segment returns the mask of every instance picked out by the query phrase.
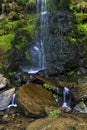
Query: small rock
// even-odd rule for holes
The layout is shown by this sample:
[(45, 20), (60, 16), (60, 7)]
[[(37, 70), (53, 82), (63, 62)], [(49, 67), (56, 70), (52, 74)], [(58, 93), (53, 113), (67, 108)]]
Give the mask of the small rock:
[(1, 73), (0, 76), (0, 89), (4, 88), (5, 87), (6, 87), (8, 81), (7, 78), (5, 78)]
[(85, 102), (81, 102), (75, 106), (74, 109), (75, 112), (86, 113), (87, 113), (87, 108), (85, 104), (83, 103)]
[(8, 120), (8, 114), (7, 114), (3, 116), (2, 119), (2, 120), (7, 122)]

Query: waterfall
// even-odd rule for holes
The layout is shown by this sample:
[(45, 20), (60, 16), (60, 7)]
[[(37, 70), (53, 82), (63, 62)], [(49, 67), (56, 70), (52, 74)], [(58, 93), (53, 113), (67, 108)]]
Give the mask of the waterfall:
[(46, 39), (47, 41), (47, 36), (48, 28), (47, 30), (48, 25), (48, 21), (47, 10), (47, 0), (37, 0), (36, 2), (37, 6), (37, 10), (36, 12), (39, 16), (39, 20), (38, 18), (39, 24), (37, 26), (37, 31), (38, 29), (37, 36), (35, 42), (34, 42), (29, 50), (31, 57), (29, 64), (29, 67), (27, 68), (21, 67), (23, 71), (27, 71), (29, 73), (35, 73), (39, 71), (39, 70), (43, 70), (46, 69), (46, 63), (45, 54), (45, 50), (44, 46)]
[(68, 98), (70, 98), (67, 102), (67, 95), (69, 95), (70, 90), (66, 87), (64, 87), (63, 95), (64, 99), (63, 98), (63, 103), (62, 107), (68, 107), (69, 103), (71, 99), (71, 97)]
[(15, 92), (12, 96), (11, 104), (9, 104), (7, 108), (13, 107), (17, 107), (17, 104), (15, 102)]
[[(42, 69), (45, 69), (46, 67), (46, 63), (45, 54), (44, 50), (45, 52), (44, 47), (44, 42), (46, 42), (47, 38), (47, 33), (48, 29), (47, 31), (48, 24), (48, 20), (47, 11), (47, 0), (42, 0), (41, 3), (41, 9), (40, 22), (41, 29), (40, 38), (41, 52), (40, 60), (41, 62), (40, 61), (41, 65), (40, 65)], [(37, 1), (38, 1), (39, 0), (37, 0)]]

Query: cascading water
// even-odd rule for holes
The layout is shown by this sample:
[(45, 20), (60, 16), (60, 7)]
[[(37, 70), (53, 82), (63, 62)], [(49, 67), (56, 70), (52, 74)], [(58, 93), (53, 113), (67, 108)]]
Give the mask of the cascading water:
[(67, 99), (67, 95), (69, 95), (70, 91), (67, 87), (64, 87), (64, 89), (63, 93), (64, 99), (62, 107), (68, 107), (70, 104), (71, 100), (71, 96), (69, 96), (68, 102)]
[(45, 54), (44, 49), (45, 51), (44, 46), (44, 44), (47, 39), (47, 35), (48, 31), (47, 32), (48, 28), (47, 30), (48, 25), (48, 21), (47, 10), (47, 4), (46, 0), (37, 0), (37, 14), (40, 16), (39, 19), (38, 34), (35, 42), (32, 46), (29, 51), (31, 56), (31, 59), (29, 63), (29, 68), (27, 69), (28, 68), (23, 68), (23, 70), (28, 72), (29, 73), (35, 73), (39, 71), (39, 70), (43, 70), (46, 69), (46, 65)]
[(12, 98), (11, 102), (8, 106), (8, 108), (13, 107), (17, 107), (17, 104), (15, 102), (15, 92), (12, 96)]

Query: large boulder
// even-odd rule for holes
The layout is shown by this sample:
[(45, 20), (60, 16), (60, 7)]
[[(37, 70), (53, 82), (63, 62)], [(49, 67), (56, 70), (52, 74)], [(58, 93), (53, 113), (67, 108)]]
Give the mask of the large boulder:
[(21, 87), (17, 92), (17, 102), (18, 106), (22, 109), (20, 109), (26, 116), (35, 117), (39, 117), (46, 116), (47, 114), (48, 109), (49, 109), (53, 106), (57, 106), (57, 105), (54, 100), (51, 93), (46, 90), (40, 86), (33, 83), (28, 83), (30, 84), (27, 84)]

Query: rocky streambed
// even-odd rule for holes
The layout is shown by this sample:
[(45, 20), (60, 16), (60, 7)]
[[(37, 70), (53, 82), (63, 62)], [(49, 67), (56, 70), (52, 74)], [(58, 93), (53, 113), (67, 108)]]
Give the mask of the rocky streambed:
[[(87, 82), (80, 84), (73, 83), (61, 81), (39, 75), (33, 75), (29, 77), (29, 74), (26, 75), (24, 74), (20, 76), (17, 75), (16, 77), (12, 77), (8, 78), (1, 74), (0, 77), (0, 83), (1, 87), (0, 92), (0, 130), (83, 130), (87, 130)], [(67, 100), (70, 100), (70, 94), (71, 96), (71, 101), (72, 103), (66, 107), (61, 107), (64, 102), (64, 87), (68, 87), (66, 88), (69, 89), (69, 95), (67, 95), (66, 102), (67, 104)], [(26, 82), (28, 78), (29, 82)], [(23, 84), (20, 87), (19, 84)], [(12, 84), (13, 82), (14, 80), (14, 85)], [(20, 78), (20, 80), (19, 81), (19, 76)], [(14, 96), (15, 93), (15, 98)]]

